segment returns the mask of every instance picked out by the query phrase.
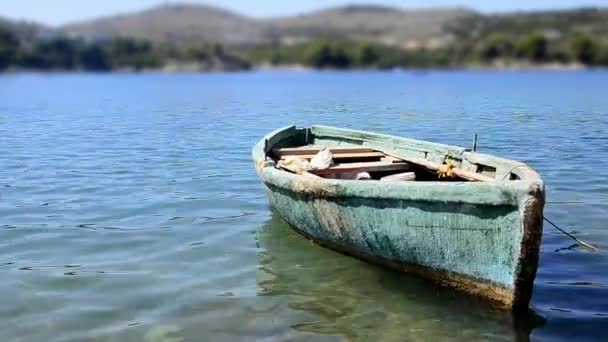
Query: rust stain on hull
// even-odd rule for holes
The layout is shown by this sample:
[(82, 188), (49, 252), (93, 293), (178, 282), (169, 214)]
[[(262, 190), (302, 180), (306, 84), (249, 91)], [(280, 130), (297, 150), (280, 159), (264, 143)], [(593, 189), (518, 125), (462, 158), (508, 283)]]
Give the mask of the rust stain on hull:
[(527, 309), (533, 293), (533, 285), (537, 270), (543, 229), (543, 211), (545, 200), (544, 190), (541, 185), (532, 188), (530, 195), (523, 205), (521, 211), (523, 226), (523, 234), (520, 251), (515, 274), (515, 286), (516, 292), (514, 297), (515, 301), (512, 306), (517, 310), (522, 309)]
[(344, 238), (348, 233), (348, 227), (352, 226), (347, 218), (339, 214), (340, 210), (340, 206), (334, 203), (327, 201), (318, 199), (312, 201), (312, 206), (316, 212), (316, 217), (324, 228), (325, 226), (340, 239)]
[(514, 308), (514, 293), (513, 291), (498, 284), (468, 276), (446, 271), (434, 269), (414, 264), (400, 262), (369, 254), (353, 249), (348, 248), (330, 241), (319, 239), (291, 225), (294, 230), (308, 239), (319, 245), (343, 254), (347, 255), (400, 272), (415, 274), (433, 282), (441, 286), (452, 288), (469, 294), (489, 300), (494, 303), (496, 307), (506, 310), (510, 310)]
[(295, 182), (295, 192), (297, 193), (309, 195), (317, 197), (333, 197), (337, 196), (337, 191), (331, 186), (327, 184), (316, 179), (310, 178), (305, 178)]

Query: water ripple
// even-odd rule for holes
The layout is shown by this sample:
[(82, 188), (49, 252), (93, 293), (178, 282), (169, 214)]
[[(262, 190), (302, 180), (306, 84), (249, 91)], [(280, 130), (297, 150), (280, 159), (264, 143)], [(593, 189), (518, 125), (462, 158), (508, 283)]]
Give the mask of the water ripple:
[(585, 240), (608, 249), (605, 219), (608, 215), (608, 102), (605, 71), (564, 73), (402, 72), (390, 73), (272, 73), (181, 75), (41, 75), (29, 74), (0, 76), (0, 263), (1, 283), (0, 316), (4, 340), (29, 341), (284, 340), (520, 340), (603, 339), (608, 315), (608, 258), (574, 246), (570, 241), (546, 228), (533, 302), (536, 313), (547, 319), (511, 317), (469, 297), (432, 286), (414, 277), (401, 276), (312, 245), (271, 214), (250, 159), (250, 147), (270, 130), (287, 125), (330, 124), (470, 147), (473, 135), (478, 132), (480, 151), (530, 163), (543, 175), (548, 191), (546, 215)]

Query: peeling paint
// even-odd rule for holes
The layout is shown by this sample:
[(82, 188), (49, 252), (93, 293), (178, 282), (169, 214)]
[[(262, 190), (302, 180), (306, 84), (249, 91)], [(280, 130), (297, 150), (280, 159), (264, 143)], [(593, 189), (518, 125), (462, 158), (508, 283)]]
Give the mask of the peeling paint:
[(337, 239), (343, 239), (349, 236), (349, 230), (353, 226), (349, 219), (344, 215), (341, 214), (340, 208), (337, 204), (323, 200), (317, 199), (311, 201), (311, 205), (316, 211), (316, 215), (317, 219), (323, 227), (327, 227), (328, 231), (332, 233)]

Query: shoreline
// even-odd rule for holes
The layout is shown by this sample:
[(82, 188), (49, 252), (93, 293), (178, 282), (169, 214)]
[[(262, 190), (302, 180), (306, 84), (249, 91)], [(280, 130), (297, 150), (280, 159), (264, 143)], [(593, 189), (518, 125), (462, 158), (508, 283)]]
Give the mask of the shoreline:
[(511, 63), (505, 62), (498, 62), (491, 64), (469, 64), (460, 66), (438, 67), (420, 68), (422, 67), (399, 67), (383, 69), (384, 68), (348, 68), (344, 69), (326, 68), (315, 68), (299, 64), (289, 65), (272, 65), (264, 64), (251, 68), (255, 71), (274, 71), (297, 72), (314, 72), (333, 71), (356, 72), (369, 71), (374, 72), (415, 71), (429, 72), (436, 71), (574, 71), (597, 70), (608, 69), (608, 66), (591, 66), (578, 63), (535, 63), (515, 62)]
[(501, 65), (485, 65), (477, 64), (449, 67), (434, 67), (424, 68), (416, 67), (376, 68), (347, 68), (343, 69), (331, 68), (315, 68), (302, 65), (255, 65), (250, 68), (201, 68), (166, 66), (159, 68), (146, 68), (138, 70), (134, 68), (126, 68), (111, 70), (84, 70), (80, 69), (74, 70), (54, 69), (48, 70), (15, 68), (0, 71), (0, 75), (13, 74), (168, 74), (226, 74), (237, 73), (282, 72), (291, 73), (332, 72), (344, 73), (371, 72), (381, 73), (404, 72), (525, 72), (543, 71), (554, 72), (597, 71), (608, 70), (608, 66), (589, 66), (581, 64), (569, 64), (547, 63), (545, 64), (523, 64)]

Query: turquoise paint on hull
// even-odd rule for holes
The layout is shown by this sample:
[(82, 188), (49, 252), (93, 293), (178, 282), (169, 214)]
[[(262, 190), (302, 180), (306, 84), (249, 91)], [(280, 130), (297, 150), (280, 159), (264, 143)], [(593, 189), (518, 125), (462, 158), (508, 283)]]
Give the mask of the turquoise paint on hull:
[[(370, 133), (315, 126), (308, 130), (300, 130), (290, 127), (270, 134), (255, 147), (253, 153), (261, 177), (267, 187), (271, 204), (283, 219), (303, 234), (326, 246), (400, 270), (416, 272), (439, 283), (457, 288), (494, 301), (507, 308), (527, 308), (531, 295), (538, 259), (544, 200), (543, 183), (533, 170), (512, 161), (468, 152), (460, 148)], [(448, 156), (462, 160), (461, 168), (475, 169), (474, 164), (495, 168), (497, 177), (501, 177), (517, 166), (512, 175), (520, 180), (488, 183), (455, 183), (433, 182), (390, 183), (375, 181), (352, 181), (311, 179), (276, 169), (273, 161), (264, 159), (264, 148), (304, 145), (307, 139), (309, 143), (332, 145), (367, 145), (442, 162)]]
[[(308, 235), (365, 253), (393, 260), (416, 264), (435, 269), (444, 269), (491, 281), (512, 288), (518, 245), (521, 229), (512, 229), (519, 224), (519, 214), (517, 208), (505, 206), (475, 206), (468, 204), (422, 203), (408, 201), (346, 198), (330, 198), (320, 199), (270, 186), (270, 201), (281, 217), (290, 224), (297, 227)], [(494, 253), (488, 253), (488, 248), (492, 249)]]

